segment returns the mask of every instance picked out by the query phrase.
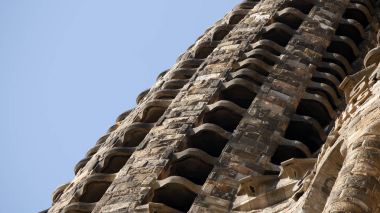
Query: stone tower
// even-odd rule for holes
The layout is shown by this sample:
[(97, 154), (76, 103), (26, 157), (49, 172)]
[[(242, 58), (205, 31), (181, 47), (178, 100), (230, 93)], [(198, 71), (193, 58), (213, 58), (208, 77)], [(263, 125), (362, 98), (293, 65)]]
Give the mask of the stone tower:
[(189, 212), (303, 212), (307, 213), (334, 212), (380, 212), (380, 81), (380, 47), (378, 47), (379, 9), (376, 0), (269, 0), (253, 1), (245, 0), (203, 34), (177, 61), (170, 69), (160, 74), (152, 88), (141, 93), (137, 98), (137, 107), (118, 116), (116, 122), (75, 167), (75, 177), (71, 182), (60, 187), (53, 193), (53, 204), (48, 213), (98, 213), (145, 212), (166, 213)]

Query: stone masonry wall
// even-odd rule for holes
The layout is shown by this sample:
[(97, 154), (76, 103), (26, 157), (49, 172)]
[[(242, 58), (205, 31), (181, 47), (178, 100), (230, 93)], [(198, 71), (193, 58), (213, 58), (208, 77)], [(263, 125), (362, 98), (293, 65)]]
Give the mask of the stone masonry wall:
[(375, 33), (379, 30), (377, 2), (372, 0), (247, 0), (240, 4), (208, 30), (180, 57), (172, 68), (160, 74), (155, 85), (138, 96), (136, 108), (121, 114), (107, 132), (75, 167), (75, 178), (69, 183), (57, 188), (53, 195), (53, 205), (47, 212), (83, 213), (90, 212), (155, 212), (159, 213), (186, 212), (380, 212), (378, 152), (379, 128), (379, 88), (377, 81), (380, 68), (377, 48), (369, 52), (376, 44)]

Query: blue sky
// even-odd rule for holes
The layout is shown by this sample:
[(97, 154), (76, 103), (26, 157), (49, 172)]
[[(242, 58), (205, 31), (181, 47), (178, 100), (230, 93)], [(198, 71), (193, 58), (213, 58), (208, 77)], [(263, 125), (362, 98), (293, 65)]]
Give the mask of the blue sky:
[(49, 207), (51, 203), (51, 194), (58, 185), (68, 182), (72, 179), (74, 166), (95, 143), (98, 138), (113, 124), (116, 116), (135, 105), (135, 98), (139, 93), (152, 85), (157, 75), (174, 64), (177, 57), (183, 52), (211, 25), (241, 1), (237, 0), (194, 0), (190, 1), (164, 0), (157, 1), (101, 0), (0, 0), (0, 141), (1, 145), (0, 166), (0, 212), (37, 212)]

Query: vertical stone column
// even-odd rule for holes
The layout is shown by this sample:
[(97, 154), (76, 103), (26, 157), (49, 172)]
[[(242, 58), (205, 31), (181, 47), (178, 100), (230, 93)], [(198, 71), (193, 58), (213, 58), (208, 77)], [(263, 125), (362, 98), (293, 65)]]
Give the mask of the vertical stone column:
[[(282, 137), (288, 129), (298, 129), (298, 135), (303, 135), (300, 123), (304, 125), (306, 130), (310, 125), (317, 128), (321, 125), (327, 125), (330, 121), (319, 124), (317, 120), (324, 116), (306, 112), (296, 112), (299, 105), (317, 96), (316, 100), (309, 101), (316, 104), (305, 105), (308, 111), (315, 110), (311, 107), (325, 104), (327, 109), (330, 105), (322, 97), (313, 93), (309, 88), (317, 83), (312, 81), (313, 74), (317, 73), (316, 68), (321, 61), (325, 52), (334, 36), (335, 30), (339, 24), (342, 15), (349, 2), (343, 1), (283, 1), (269, 23), (251, 42), (254, 51), (258, 52), (260, 48), (255, 49), (257, 44), (265, 40), (272, 40), (275, 45), (260, 47), (270, 52), (277, 46), (280, 52), (277, 62), (273, 60), (272, 65), (264, 68), (268, 73), (251, 105), (219, 159), (218, 163), (204, 185), (200, 194), (192, 207), (191, 212), (201, 212), (209, 209), (219, 212), (228, 212), (231, 208), (236, 211), (246, 211), (262, 209), (281, 202), (291, 197), (292, 193), (293, 182), (285, 186), (280, 184), (276, 189), (277, 174), (281, 171), (278, 164), (292, 158), (304, 158), (311, 157), (311, 152), (315, 152), (317, 148), (307, 146), (312, 142), (306, 141), (286, 139)], [(241, 192), (241, 186), (248, 176), (252, 176), (252, 184), (257, 186), (245, 191), (250, 195)], [(256, 15), (262, 14), (271, 8), (270, 1), (265, 1), (268, 5), (262, 4), (261, 8), (257, 7)], [(240, 64), (251, 63), (258, 59), (247, 52), (248, 59), (243, 60)], [(309, 166), (310, 158), (302, 161), (294, 161), (290, 164), (301, 164)], [(264, 54), (262, 64), (269, 63), (270, 54)], [(271, 37), (266, 36), (274, 29), (281, 33)], [(252, 64), (250, 72), (257, 72), (258, 68)], [(296, 176), (302, 179), (303, 173), (299, 172)], [(287, 19), (282, 19), (282, 14), (288, 14)], [(335, 113), (332, 109), (330, 117), (334, 118)], [(237, 66), (236, 72), (240, 72), (241, 66)]]
[[(326, 205), (324, 212), (349, 212), (353, 213), (376, 212), (380, 212), (380, 184), (379, 180), (380, 174), (380, 122), (377, 122), (362, 132), (355, 138), (350, 140), (347, 149), (346, 157), (344, 163), (329, 199)], [(380, 102), (376, 103), (380, 106)]]
[(378, 81), (380, 72), (379, 57), (380, 50), (379, 47), (369, 52), (365, 60), (366, 69), (350, 77), (344, 82), (343, 87), (346, 91), (346, 95), (348, 98), (349, 106), (345, 113), (349, 113), (350, 118), (347, 122), (343, 124), (342, 130), (344, 141), (341, 150), (344, 160), (343, 164), (324, 209), (324, 213), (343, 212), (360, 213), (369, 212), (373, 213), (380, 212), (380, 112), (380, 82)]

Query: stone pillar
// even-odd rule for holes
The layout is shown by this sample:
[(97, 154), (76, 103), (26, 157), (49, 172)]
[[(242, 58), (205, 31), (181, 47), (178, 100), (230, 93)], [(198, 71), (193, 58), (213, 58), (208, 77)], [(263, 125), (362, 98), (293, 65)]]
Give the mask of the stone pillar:
[(341, 150), (341, 152), (345, 159), (342, 168), (334, 185), (323, 212), (329, 213), (338, 212), (364, 213), (365, 212), (380, 212), (380, 112), (380, 83), (377, 81), (380, 73), (379, 56), (380, 48), (378, 47), (368, 53), (364, 63), (367, 67), (360, 72), (352, 76), (348, 77), (342, 86), (345, 91), (349, 105), (345, 113), (351, 114), (348, 122), (342, 127), (346, 135)]
[[(360, 135), (356, 137), (352, 141), (348, 141), (348, 147), (346, 147), (346, 157), (340, 173), (331, 193), (324, 212), (356, 212), (360, 213), (369, 212), (380, 212), (380, 184), (379, 180), (380, 174), (380, 122), (376, 122), (363, 132), (354, 133)], [(380, 100), (376, 102), (380, 107)]]

